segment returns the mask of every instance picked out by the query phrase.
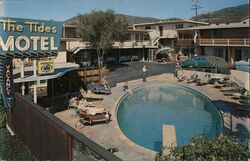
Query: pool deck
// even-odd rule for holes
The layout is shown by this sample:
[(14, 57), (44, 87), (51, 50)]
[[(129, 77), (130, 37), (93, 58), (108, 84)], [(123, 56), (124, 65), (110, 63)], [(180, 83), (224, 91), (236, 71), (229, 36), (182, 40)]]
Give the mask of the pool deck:
[[(116, 86), (112, 88), (112, 94), (103, 96), (105, 98), (102, 102), (111, 113), (112, 114), (110, 123), (106, 124), (104, 123), (96, 124), (91, 126), (87, 125), (83, 127), (79, 127), (75, 128), (75, 124), (79, 118), (75, 118), (73, 110), (68, 110), (56, 113), (55, 115), (63, 121), (88, 137), (100, 145), (104, 143), (108, 143), (113, 145), (119, 149), (119, 152), (113, 153), (123, 160), (128, 161), (153, 161), (155, 156), (156, 152), (143, 148), (139, 146), (132, 142), (124, 136), (121, 132), (116, 120), (115, 110), (116, 106), (120, 99), (126, 92), (122, 91), (123, 87), (122, 82)], [(197, 86), (194, 84), (181, 83), (176, 81), (176, 78), (173, 77), (173, 74), (169, 74), (165, 73), (160, 75), (149, 77), (147, 78), (147, 82), (143, 83), (141, 79), (129, 81), (128, 84), (131, 89), (144, 85), (151, 84), (165, 83), (166, 84), (177, 84), (186, 86), (191, 88), (207, 96), (220, 110), (223, 115), (224, 121), (224, 134), (229, 134), (237, 136), (240, 138), (244, 139), (250, 136), (250, 119), (245, 117), (239, 117), (237, 112), (236, 107), (240, 105), (239, 101), (233, 99), (228, 96), (224, 96), (222, 92), (218, 89), (214, 88), (213, 85)]]

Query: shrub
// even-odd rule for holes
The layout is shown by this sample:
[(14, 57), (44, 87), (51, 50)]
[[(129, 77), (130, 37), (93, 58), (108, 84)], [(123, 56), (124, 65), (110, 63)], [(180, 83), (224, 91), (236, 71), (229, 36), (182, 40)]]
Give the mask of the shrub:
[(6, 115), (6, 111), (1, 105), (0, 108), (0, 129), (5, 127), (6, 125), (6, 118), (7, 120)]
[(162, 152), (157, 153), (156, 157), (155, 158), (156, 161), (174, 161), (185, 160), (189, 161), (190, 160), (194, 161), (201, 160), (208, 161), (206, 160), (213, 161), (247, 161), (250, 157), (250, 150), (247, 142), (241, 142), (237, 139), (233, 137), (226, 136), (210, 139), (205, 135), (199, 135), (193, 137), (190, 142), (186, 145), (170, 148), (169, 147), (170, 152), (167, 156), (162, 156)]
[[(0, 129), (5, 127), (6, 125), (6, 121), (7, 119), (6, 114), (6, 110), (3, 106), (2, 97), (1, 98), (1, 93), (0, 94)], [(1, 92), (1, 88), (0, 91)]]
[(27, 161), (34, 160), (34, 159), (31, 153), (27, 150), (23, 144), (20, 139), (19, 139), (15, 136), (11, 136), (7, 129), (3, 128), (1, 129), (0, 130), (0, 160), (4, 160), (19, 161)]

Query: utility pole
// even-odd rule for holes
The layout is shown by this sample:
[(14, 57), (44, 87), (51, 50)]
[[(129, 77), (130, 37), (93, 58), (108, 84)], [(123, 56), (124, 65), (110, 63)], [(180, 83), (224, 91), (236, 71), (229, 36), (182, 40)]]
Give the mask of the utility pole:
[(197, 22), (198, 20), (198, 16), (197, 18), (198, 14), (198, 9), (201, 9), (203, 7), (199, 6), (199, 0), (193, 0), (194, 4), (193, 6), (192, 4), (193, 8), (191, 8), (191, 10), (195, 10), (195, 13), (196, 17), (195, 18)]

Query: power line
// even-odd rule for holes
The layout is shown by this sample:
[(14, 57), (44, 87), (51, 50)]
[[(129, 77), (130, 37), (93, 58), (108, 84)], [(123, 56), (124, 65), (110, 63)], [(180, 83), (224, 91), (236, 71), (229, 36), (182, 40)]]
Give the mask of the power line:
[(198, 16), (197, 18), (198, 14), (198, 9), (201, 9), (203, 7), (199, 6), (199, 0), (192, 0), (194, 1), (194, 5), (191, 5), (194, 7), (190, 9), (193, 10), (195, 10), (195, 18), (197, 22), (198, 20)]

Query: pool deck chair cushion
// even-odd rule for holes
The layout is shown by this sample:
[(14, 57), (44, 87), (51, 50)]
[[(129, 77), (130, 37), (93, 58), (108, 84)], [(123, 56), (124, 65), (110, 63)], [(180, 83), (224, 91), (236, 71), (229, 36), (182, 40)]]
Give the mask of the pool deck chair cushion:
[(83, 98), (84, 99), (88, 99), (86, 100), (91, 99), (101, 100), (104, 98), (102, 96), (89, 92), (85, 92), (83, 88), (80, 88), (80, 92)]
[(87, 84), (89, 85), (87, 86), (90, 91), (94, 93), (101, 94), (111, 94), (111, 92), (108, 88), (107, 90), (104, 86), (97, 86), (93, 83), (89, 83), (91, 84)]

